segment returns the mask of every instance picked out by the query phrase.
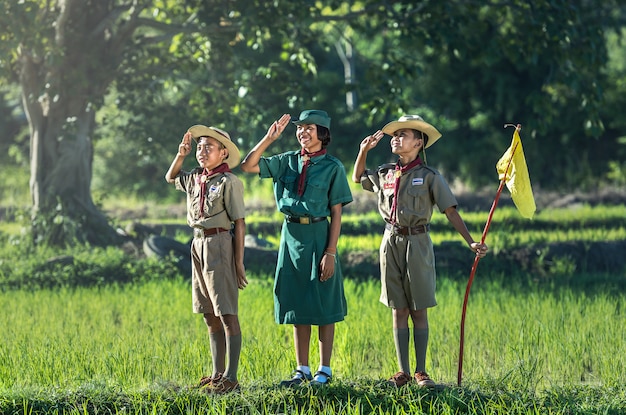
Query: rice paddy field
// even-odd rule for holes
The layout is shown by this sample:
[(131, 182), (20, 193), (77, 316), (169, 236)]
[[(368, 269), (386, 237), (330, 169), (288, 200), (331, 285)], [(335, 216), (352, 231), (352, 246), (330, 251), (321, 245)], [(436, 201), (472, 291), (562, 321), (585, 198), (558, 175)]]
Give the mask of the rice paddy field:
[[(426, 368), (440, 386), (432, 390), (411, 386), (397, 389), (386, 386), (385, 379), (397, 371), (391, 328), (391, 311), (378, 302), (379, 281), (346, 275), (347, 319), (336, 327), (332, 385), (322, 388), (279, 389), (276, 383), (289, 376), (295, 365), (291, 327), (273, 323), (272, 276), (249, 271), (249, 286), (240, 293), (240, 310), (243, 344), (239, 373), (242, 391), (223, 396), (210, 396), (191, 387), (212, 370), (208, 337), (202, 318), (192, 313), (188, 277), (180, 275), (153, 275), (122, 283), (101, 283), (82, 286), (61, 285), (54, 288), (0, 289), (0, 414), (11, 414), (464, 414), (626, 414), (626, 333), (624, 275), (598, 275), (576, 272), (561, 280), (556, 273), (550, 283), (536, 283), (520, 269), (491, 274), (488, 257), (480, 262), (467, 307), (462, 384), (458, 386), (459, 331), (466, 280), (438, 274), (437, 306), (429, 311), (430, 337)], [(493, 231), (492, 247), (528, 243), (528, 238), (597, 239), (597, 232), (590, 233), (581, 216), (608, 224), (622, 213), (618, 208), (588, 209), (577, 216), (568, 211), (536, 219), (551, 226), (552, 232), (535, 234), (526, 230), (514, 233), (516, 217), (503, 210)], [(340, 244), (340, 251), (377, 249), (380, 234), (346, 235)], [(16, 261), (13, 248), (6, 246), (0, 262), (3, 280), (9, 277), (7, 262)], [(604, 232), (604, 238), (626, 239), (623, 223)], [(117, 252), (93, 250), (92, 254), (122, 262)], [(311, 365), (316, 367), (319, 361), (314, 330), (311, 347)], [(465, 216), (469, 226), (479, 229), (484, 217)], [(570, 284), (578, 278), (588, 281), (604, 280), (601, 286)], [(458, 238), (453, 235), (432, 237), (436, 244), (447, 238)]]

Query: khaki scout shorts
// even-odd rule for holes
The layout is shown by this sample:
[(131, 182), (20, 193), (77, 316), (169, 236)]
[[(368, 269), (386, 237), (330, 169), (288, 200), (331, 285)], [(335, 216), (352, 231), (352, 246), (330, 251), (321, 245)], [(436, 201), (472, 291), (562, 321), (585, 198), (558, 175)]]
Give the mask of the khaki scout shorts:
[(235, 266), (232, 235), (228, 232), (222, 232), (208, 237), (194, 237), (191, 246), (192, 268), (192, 300), (194, 313), (211, 314), (218, 316), (238, 313), (238, 286)]
[(408, 308), (412, 310), (420, 310), (438, 305), (435, 298), (436, 278), (434, 252), (432, 242), (428, 233), (406, 236), (392, 234), (389, 230), (385, 230), (380, 248), (381, 292), (380, 301), (387, 306), (395, 309)]

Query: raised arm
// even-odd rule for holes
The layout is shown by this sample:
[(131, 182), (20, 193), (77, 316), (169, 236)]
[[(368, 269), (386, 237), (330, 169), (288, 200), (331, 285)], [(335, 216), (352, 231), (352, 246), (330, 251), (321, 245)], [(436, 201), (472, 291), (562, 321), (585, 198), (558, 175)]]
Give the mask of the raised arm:
[(367, 153), (377, 145), (384, 135), (384, 134), (380, 129), (373, 134), (364, 138), (361, 142), (359, 152), (355, 161), (352, 177), (353, 182), (360, 183), (362, 175), (366, 168)]
[(180, 172), (185, 158), (191, 151), (191, 141), (192, 135), (188, 130), (184, 135), (180, 144), (179, 143), (178, 152), (173, 161), (171, 165), (166, 173), (165, 178), (168, 183), (173, 183)]
[(240, 165), (241, 170), (248, 173), (259, 173), (260, 169), (258, 165), (261, 157), (264, 152), (274, 141), (278, 139), (292, 118), (289, 114), (283, 114), (278, 120), (273, 122), (265, 135), (246, 156)]

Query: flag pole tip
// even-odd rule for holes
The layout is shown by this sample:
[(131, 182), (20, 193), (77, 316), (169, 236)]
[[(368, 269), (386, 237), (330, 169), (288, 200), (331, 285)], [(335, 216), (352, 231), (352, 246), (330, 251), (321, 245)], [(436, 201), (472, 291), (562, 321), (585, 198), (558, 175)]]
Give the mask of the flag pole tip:
[(503, 128), (512, 127), (514, 127), (518, 132), (521, 131), (521, 124), (506, 123)]

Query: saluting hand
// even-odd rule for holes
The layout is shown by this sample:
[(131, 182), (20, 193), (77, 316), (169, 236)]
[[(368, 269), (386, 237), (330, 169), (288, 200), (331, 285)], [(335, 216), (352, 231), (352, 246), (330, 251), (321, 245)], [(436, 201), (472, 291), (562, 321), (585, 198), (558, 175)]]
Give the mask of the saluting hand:
[(185, 157), (190, 154), (191, 150), (191, 143), (192, 135), (188, 130), (184, 135), (180, 144), (179, 143), (178, 153), (179, 155)]
[(291, 120), (290, 114), (283, 114), (278, 120), (272, 123), (267, 132), (267, 137), (274, 141), (279, 138), (282, 133), (288, 124)]
[(379, 130), (375, 132), (375, 133), (364, 138), (361, 143), (360, 146), (361, 151), (367, 152), (368, 151), (374, 148), (384, 136), (384, 133), (380, 130)]

